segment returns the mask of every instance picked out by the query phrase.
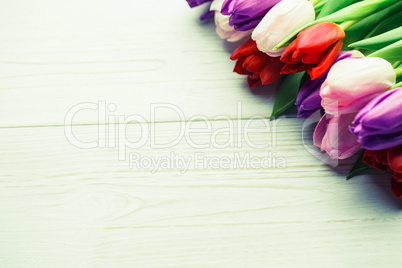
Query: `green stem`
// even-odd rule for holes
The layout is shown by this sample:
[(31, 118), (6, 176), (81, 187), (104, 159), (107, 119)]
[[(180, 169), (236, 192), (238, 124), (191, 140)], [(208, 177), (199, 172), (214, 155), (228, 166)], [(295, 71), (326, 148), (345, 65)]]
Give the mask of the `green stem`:
[(329, 0), (323, 0), (319, 2), (319, 3), (314, 6), (314, 9), (316, 14), (319, 13), (327, 2)]
[(393, 67), (394, 69), (400, 66), (398, 65), (401, 65), (402, 61), (396, 61), (395, 63), (394, 61)]
[(401, 87), (402, 87), (402, 81), (398, 83), (389, 88), (390, 89)]
[(344, 31), (345, 31), (352, 26), (358, 22), (360, 21), (358, 20), (350, 20), (352, 21), (347, 21), (340, 24), (339, 27)]
[(401, 0), (365, 0), (353, 4), (342, 9), (336, 12), (316, 20), (303, 26), (294, 32), (289, 35), (276, 46), (275, 46), (274, 50), (282, 47), (290, 40), (301, 31), (313, 25), (323, 22), (332, 22), (337, 23), (345, 21), (351, 21), (360, 20), (368, 16), (386, 8), (396, 3)]
[(323, 0), (309, 0), (314, 7), (322, 1)]
[(401, 67), (394, 69), (395, 72), (397, 77), (398, 77), (402, 76), (402, 67)]
[(394, 25), (400, 20), (402, 16), (402, 12), (399, 12), (395, 14), (385, 18), (385, 19), (376, 25), (375, 26), (367, 35), (365, 38), (366, 39), (376, 35), (376, 31), (385, 25)]

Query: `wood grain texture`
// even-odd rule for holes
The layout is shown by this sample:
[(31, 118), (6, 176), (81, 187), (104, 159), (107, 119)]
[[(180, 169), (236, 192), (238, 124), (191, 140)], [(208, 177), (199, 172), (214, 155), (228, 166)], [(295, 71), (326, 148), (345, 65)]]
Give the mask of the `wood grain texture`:
[[(50, 127), (1, 129), (2, 144), (0, 201), (1, 221), (0, 244), (3, 267), (237, 267), (294, 266), (296, 261), (300, 267), (362, 267), (397, 267), (401, 232), (401, 203), (389, 193), (389, 178), (383, 174), (361, 176), (349, 181), (343, 179), (351, 163), (343, 163), (334, 171), (307, 153), (299, 137), (301, 124), (299, 120), (286, 119), (279, 124), (276, 153), (287, 159), (287, 169), (191, 169), (182, 175), (179, 170), (161, 170), (153, 174), (148, 170), (130, 170), (128, 161), (117, 161), (117, 148), (101, 149), (81, 149), (73, 146), (65, 139), (63, 127)], [(142, 155), (165, 156), (172, 151), (187, 158), (195, 151), (185, 140), (166, 150), (153, 150), (148, 144), (134, 151)], [(240, 148), (217, 149), (211, 148), (197, 150), (211, 157), (249, 152), (255, 156), (263, 156), (267, 152), (244, 145)], [(98, 128), (94, 126), (78, 126), (73, 129), (81, 139), (90, 139), (96, 136)], [(159, 127), (165, 135), (160, 135), (161, 141), (170, 141), (175, 135), (178, 123), (164, 123)], [(252, 141), (269, 144), (270, 139), (264, 132), (253, 136)], [(199, 136), (194, 141), (208, 141), (208, 136)], [(222, 126), (222, 122), (214, 122), (214, 129)]]
[[(266, 87), (256, 90), (253, 94), (246, 88), (244, 78), (232, 73), (234, 64), (228, 57), (233, 48), (217, 38), (212, 25), (200, 25), (196, 12), (190, 10), (186, 3), (171, 3), (167, 1), (158, 1), (158, 8), (154, 8), (155, 2), (122, 0), (114, 1), (48, 1), (44, 0), (36, 1), (17, 0), (12, 2), (3, 1), (0, 5), (0, 32), (2, 33), (0, 47), (0, 76), (2, 97), (0, 101), (0, 126), (63, 125), (66, 112), (77, 103), (105, 101), (116, 104), (121, 114), (142, 114), (149, 119), (149, 107), (151, 103), (165, 102), (179, 106), (188, 118), (198, 113), (207, 116), (221, 114), (236, 116), (236, 101), (243, 101), (243, 116), (251, 116), (257, 114), (270, 115), (274, 91), (271, 87)], [(75, 123), (97, 123), (96, 118), (90, 114), (76, 119)], [(165, 121), (176, 120), (170, 113), (158, 119)]]
[[(269, 122), (261, 118), (249, 121), (255, 115), (269, 116), (275, 88), (263, 87), (251, 92), (245, 85), (244, 78), (231, 73), (233, 63), (227, 57), (234, 47), (221, 41), (215, 36), (212, 24), (199, 24), (197, 17), (202, 10), (190, 10), (184, 1), (90, 0), (57, 1), (33, 0), (0, 1), (0, 164), (0, 268), (150, 267), (399, 267), (402, 233), (402, 203), (390, 193), (390, 175), (378, 172), (346, 181), (344, 177), (354, 160), (343, 161), (333, 169), (308, 152), (308, 148), (313, 148), (303, 121), (292, 118)], [(99, 124), (98, 111), (82, 112), (74, 118), (71, 128), (75, 138), (81, 141), (99, 143), (94, 149), (77, 148), (66, 135), (65, 118), (70, 108), (82, 102), (100, 103), (116, 104), (116, 111), (107, 113), (112, 119), (118, 116), (142, 115), (146, 123)], [(150, 123), (150, 106), (154, 103), (167, 103), (179, 108), (185, 116), (187, 125), (194, 129), (205, 129), (205, 118), (210, 119), (211, 129), (203, 133), (189, 133), (167, 148), (157, 148), (150, 143), (166, 144), (180, 137), (182, 123), (175, 112), (161, 111), (154, 122)], [(184, 171), (178, 166), (158, 170), (130, 168), (130, 155), (160, 159), (169, 157), (172, 153), (189, 160), (189, 168)], [(258, 159), (269, 157), (269, 153), (285, 160), (286, 167), (234, 166), (236, 155), (249, 155)], [(229, 166), (196, 166), (195, 153), (207, 158), (228, 159)], [(143, 136), (145, 142), (137, 148), (127, 148)], [(225, 117), (232, 118), (233, 130), (213, 135), (231, 125)], [(247, 124), (260, 131), (243, 135)], [(140, 126), (153, 128), (154, 132), (145, 132)], [(199, 115), (198, 119), (190, 124), (193, 115)]]

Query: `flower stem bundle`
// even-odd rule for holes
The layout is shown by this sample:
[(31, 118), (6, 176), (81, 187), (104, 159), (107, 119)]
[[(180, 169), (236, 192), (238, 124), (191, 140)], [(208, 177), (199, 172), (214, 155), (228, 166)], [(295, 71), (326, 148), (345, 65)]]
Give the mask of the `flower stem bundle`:
[(230, 58), (236, 62), (234, 72), (247, 76), (248, 86), (253, 87), (270, 84), (278, 80), (281, 82), (276, 97), (271, 119), (281, 115), (292, 106), (296, 104), (299, 118), (307, 118), (319, 112), (322, 116), (313, 135), (314, 144), (333, 159), (345, 159), (361, 152), (359, 157), (348, 178), (369, 167), (389, 171), (392, 175), (392, 191), (398, 197), (402, 197), (402, 1), (397, 0), (210, 0), (186, 0), (193, 7), (209, 2), (209, 13), (215, 16), (216, 29), (219, 36), (229, 41), (244, 41)]

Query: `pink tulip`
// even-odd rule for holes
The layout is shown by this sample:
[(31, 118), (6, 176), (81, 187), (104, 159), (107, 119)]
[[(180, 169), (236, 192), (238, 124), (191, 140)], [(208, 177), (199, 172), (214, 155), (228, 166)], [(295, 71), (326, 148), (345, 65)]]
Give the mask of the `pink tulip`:
[(335, 116), (326, 114), (322, 117), (315, 129), (313, 136), (314, 145), (318, 147), (323, 151), (327, 152), (329, 156), (333, 159), (345, 159), (350, 157), (356, 153), (360, 149), (360, 145), (357, 141), (357, 137), (349, 131), (349, 127), (354, 119), (356, 113), (350, 114), (344, 114)]
[(333, 65), (329, 72), (326, 80), (321, 87), (320, 92), (322, 99), (321, 103), (327, 114), (341, 114), (356, 113), (368, 103), (372, 99), (386, 90), (396, 82), (396, 74), (389, 62), (381, 58), (349, 58), (338, 62)]

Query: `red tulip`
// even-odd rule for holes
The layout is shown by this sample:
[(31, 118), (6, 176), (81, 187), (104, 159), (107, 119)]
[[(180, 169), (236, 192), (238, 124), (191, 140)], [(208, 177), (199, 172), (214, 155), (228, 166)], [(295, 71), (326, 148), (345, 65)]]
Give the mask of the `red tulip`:
[(402, 197), (402, 145), (395, 147), (391, 148), (377, 151), (366, 150), (364, 154), (363, 161), (372, 167), (377, 169), (382, 170), (390, 171), (393, 177), (392, 184), (392, 190), (395, 195), (400, 198)]
[(234, 68), (234, 72), (244, 75), (248, 75), (247, 83), (251, 87), (255, 87), (263, 84), (264, 85), (272, 83), (279, 79), (282, 75), (279, 73), (285, 64), (281, 62), (279, 57), (271, 57), (264, 53), (260, 51), (257, 47), (256, 42), (250, 39), (248, 41), (235, 50), (230, 58), (237, 61)]
[(312, 80), (319, 77), (327, 71), (334, 62), (341, 50), (345, 33), (337, 24), (330, 22), (324, 22), (312, 26), (300, 32), (297, 37), (286, 49), (282, 55), (281, 60), (286, 63), (281, 72), (283, 74), (295, 73), (307, 70)]

